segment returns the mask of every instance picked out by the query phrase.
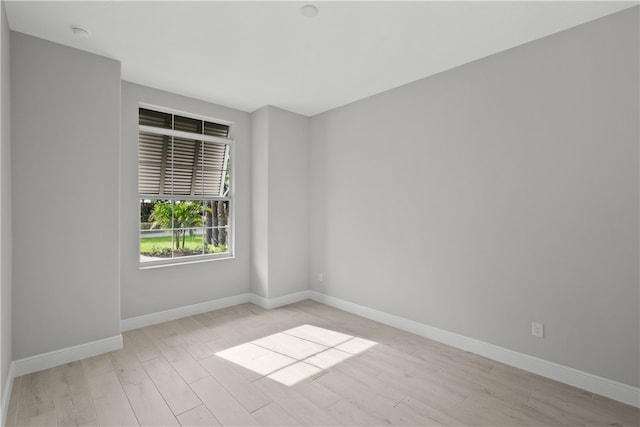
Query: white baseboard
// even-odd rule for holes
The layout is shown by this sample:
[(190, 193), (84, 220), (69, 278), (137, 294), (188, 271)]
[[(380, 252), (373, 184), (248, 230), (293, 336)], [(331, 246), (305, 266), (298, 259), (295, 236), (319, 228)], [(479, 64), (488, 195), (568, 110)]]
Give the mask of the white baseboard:
[(12, 392), (13, 384), (15, 376), (14, 371), (14, 366), (13, 362), (10, 364), (4, 388), (2, 392), (1, 405), (1, 409), (2, 413), (1, 418), (2, 426), (6, 426), (6, 419), (8, 412), (9, 405)]
[(308, 299), (310, 299), (310, 290), (301, 291), (279, 297), (268, 299), (254, 294), (250, 294), (250, 302), (261, 307), (265, 309), (271, 309), (279, 307), (301, 301)]
[(308, 290), (269, 299), (251, 293), (247, 293), (204, 302), (140, 316), (121, 320), (121, 330), (122, 332), (190, 316), (237, 305), (249, 302), (266, 309), (270, 309), (311, 298)]
[(82, 359), (121, 349), (123, 345), (122, 334), (103, 339), (82, 344), (49, 352), (13, 361), (11, 364), (13, 369), (13, 377), (17, 377)]
[(640, 408), (640, 389), (623, 383), (618, 382), (562, 365), (471, 338), (394, 315), (310, 290), (308, 295), (312, 300), (412, 333), (515, 367), (567, 384), (613, 399)]
[(158, 312), (131, 318), (121, 320), (121, 331), (126, 331), (169, 321), (194, 315), (224, 308), (249, 302), (253, 294), (246, 293), (238, 295), (199, 303)]

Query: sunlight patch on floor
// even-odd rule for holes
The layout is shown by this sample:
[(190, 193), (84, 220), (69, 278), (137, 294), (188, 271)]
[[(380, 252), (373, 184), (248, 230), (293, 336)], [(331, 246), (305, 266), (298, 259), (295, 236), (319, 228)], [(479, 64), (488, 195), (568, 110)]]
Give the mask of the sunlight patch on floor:
[(331, 367), (367, 350), (377, 344), (376, 342), (330, 330), (306, 324), (215, 353), (220, 357), (288, 386), (292, 385), (318, 374)]

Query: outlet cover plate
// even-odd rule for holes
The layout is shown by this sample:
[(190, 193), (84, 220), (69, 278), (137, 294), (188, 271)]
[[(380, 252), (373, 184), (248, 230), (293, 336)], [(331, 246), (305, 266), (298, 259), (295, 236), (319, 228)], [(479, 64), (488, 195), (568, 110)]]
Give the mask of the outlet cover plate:
[(531, 333), (532, 336), (539, 338), (544, 338), (544, 324), (542, 323), (536, 322), (532, 322)]

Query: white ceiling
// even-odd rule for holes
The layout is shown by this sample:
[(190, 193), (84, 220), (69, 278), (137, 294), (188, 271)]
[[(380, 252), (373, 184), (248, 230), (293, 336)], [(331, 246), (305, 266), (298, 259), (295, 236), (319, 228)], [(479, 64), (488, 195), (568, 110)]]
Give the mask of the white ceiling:
[[(251, 112), (268, 104), (306, 115), (312, 115), (507, 49), (638, 4), (638, 2), (553, 2), (334, 2), (308, 1), (318, 6), (319, 14), (314, 18), (303, 17), (299, 9), (306, 2), (120, 1), (78, 1), (63, 2), (6, 1), (10, 29), (119, 60), (122, 64), (122, 79)], [(82, 25), (93, 33), (89, 39), (74, 38), (69, 25)]]

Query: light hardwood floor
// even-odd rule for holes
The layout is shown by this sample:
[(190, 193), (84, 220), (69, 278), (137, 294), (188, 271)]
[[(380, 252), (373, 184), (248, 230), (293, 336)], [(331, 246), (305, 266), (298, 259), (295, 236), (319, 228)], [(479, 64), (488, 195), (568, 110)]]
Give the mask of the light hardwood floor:
[[(639, 409), (471, 354), (311, 301), (305, 301), (269, 311), (245, 304), (123, 333), (124, 349), (16, 378), (10, 403), (7, 425), (86, 426), (171, 425), (270, 425), (274, 426), (315, 425), (454, 425), (513, 426), (520, 425), (577, 426), (639, 426)], [(216, 356), (216, 352), (298, 326), (308, 324), (375, 341), (377, 345), (292, 386), (287, 386)]]

